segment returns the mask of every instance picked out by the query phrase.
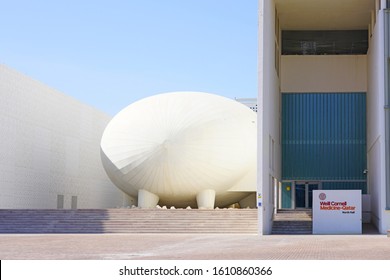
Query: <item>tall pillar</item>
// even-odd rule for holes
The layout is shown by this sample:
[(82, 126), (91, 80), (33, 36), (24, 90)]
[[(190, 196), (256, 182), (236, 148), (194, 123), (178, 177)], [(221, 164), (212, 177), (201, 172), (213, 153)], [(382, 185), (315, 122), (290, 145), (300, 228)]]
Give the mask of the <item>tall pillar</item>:
[(139, 189), (141, 190), (138, 190), (138, 207), (141, 208), (152, 208), (156, 207), (159, 200), (159, 197), (156, 195), (150, 192), (143, 189)]
[(207, 190), (203, 190), (197, 194), (196, 198), (198, 207), (200, 209), (204, 208), (209, 209), (214, 209), (215, 199), (215, 191), (211, 189), (205, 189)]
[[(390, 208), (390, 147), (390, 26), (389, 28), (390, 20), (390, 10), (384, 10), (384, 28), (385, 58), (384, 66), (385, 68), (385, 86), (384, 90), (385, 96), (384, 95), (385, 103), (384, 109), (385, 119), (385, 160), (386, 184), (385, 188), (386, 202), (386, 209), (389, 210)], [(386, 7), (389, 9), (390, 7)]]

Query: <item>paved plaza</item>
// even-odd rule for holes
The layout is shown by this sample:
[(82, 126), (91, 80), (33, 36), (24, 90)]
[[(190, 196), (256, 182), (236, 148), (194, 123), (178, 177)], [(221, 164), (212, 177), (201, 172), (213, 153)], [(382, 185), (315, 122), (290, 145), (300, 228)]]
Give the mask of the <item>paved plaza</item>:
[(256, 259), (279, 260), (375, 260), (390, 260), (390, 239), (385, 235), (374, 234), (352, 235), (270, 235), (266, 236), (250, 235), (195, 235), (179, 234), (175, 235), (167, 234), (71, 234), (38, 234), (32, 235), (6, 234), (0, 236), (0, 259), (6, 260), (19, 259), (51, 259), (64, 260), (68, 259), (79, 260), (87, 259), (100, 260), (123, 260), (127, 259), (146, 260), (160, 259), (169, 260), (231, 260), (236, 259), (247, 260)]

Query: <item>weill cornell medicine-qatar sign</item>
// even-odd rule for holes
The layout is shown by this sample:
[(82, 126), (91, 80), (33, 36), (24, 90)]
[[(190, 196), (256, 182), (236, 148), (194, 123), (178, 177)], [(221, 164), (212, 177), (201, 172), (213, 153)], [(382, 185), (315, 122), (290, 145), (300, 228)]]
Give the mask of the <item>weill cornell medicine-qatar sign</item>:
[(362, 234), (362, 199), (361, 190), (313, 190), (313, 234)]

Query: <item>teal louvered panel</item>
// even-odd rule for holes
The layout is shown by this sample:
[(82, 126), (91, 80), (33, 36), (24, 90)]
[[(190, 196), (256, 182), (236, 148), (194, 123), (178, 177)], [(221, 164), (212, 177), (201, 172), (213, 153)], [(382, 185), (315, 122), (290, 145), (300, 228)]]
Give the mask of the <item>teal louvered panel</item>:
[(362, 190), (362, 193), (365, 194), (367, 193), (367, 186), (366, 182), (323, 182), (322, 185), (322, 189), (325, 190), (337, 190), (341, 189), (346, 190)]
[(282, 98), (282, 176), (284, 180), (366, 180), (364, 172), (366, 168), (366, 93), (285, 93)]

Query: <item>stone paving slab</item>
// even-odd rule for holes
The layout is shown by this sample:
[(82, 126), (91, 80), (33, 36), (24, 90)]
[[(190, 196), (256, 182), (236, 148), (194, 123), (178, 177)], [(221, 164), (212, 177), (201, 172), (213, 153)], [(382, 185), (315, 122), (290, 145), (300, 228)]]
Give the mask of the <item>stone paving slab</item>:
[(376, 234), (372, 235), (275, 235), (262, 236), (254, 235), (192, 235), (180, 234), (176, 235), (166, 234), (37, 234), (23, 235), (19, 234), (5, 234), (0, 236), (0, 259), (7, 260), (19, 259), (23, 260), (30, 259), (82, 260), (86, 259), (101, 260), (109, 259), (116, 260), (134, 259), (139, 260), (153, 260), (157, 259), (168, 260), (251, 260), (255, 259), (296, 260), (390, 260), (390, 239), (385, 235)]

